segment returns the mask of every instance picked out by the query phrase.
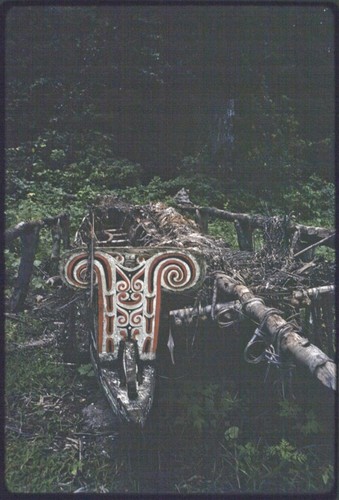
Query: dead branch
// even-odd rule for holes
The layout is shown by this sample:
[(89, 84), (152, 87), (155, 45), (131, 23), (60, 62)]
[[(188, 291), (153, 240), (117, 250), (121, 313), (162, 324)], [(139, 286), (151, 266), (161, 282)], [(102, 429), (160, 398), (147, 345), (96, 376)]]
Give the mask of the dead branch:
[(311, 298), (317, 298), (319, 294), (319, 296), (333, 295), (335, 290), (335, 285), (324, 285), (326, 286), (315, 287), (304, 290), (299, 290), (293, 291), (292, 295), (291, 302), (295, 307), (299, 308), (303, 306), (309, 306), (311, 303)]
[(322, 239), (305, 248), (293, 255), (293, 258), (295, 258), (314, 248), (323, 244), (329, 240), (334, 240), (335, 233), (332, 234)]
[(26, 321), (19, 317), (15, 314), (10, 314), (12, 313), (5, 312), (5, 319), (7, 319), (19, 322), (26, 325), (28, 324), (27, 321)]
[(46, 226), (50, 226), (56, 224), (59, 220), (61, 225), (69, 220), (69, 214), (65, 213), (62, 213), (54, 217), (47, 217), (40, 220), (32, 221), (23, 221), (19, 223), (15, 226), (10, 228), (5, 231), (5, 237), (6, 245), (10, 244), (11, 242), (24, 233), (30, 232), (36, 228), (41, 228)]
[(30, 281), (34, 265), (34, 260), (39, 242), (39, 235), (41, 228), (48, 226), (52, 226), (52, 238), (53, 242), (52, 255), (53, 262), (58, 262), (60, 253), (60, 248), (61, 238), (63, 241), (64, 250), (69, 247), (69, 213), (62, 213), (54, 217), (48, 217), (41, 220), (26, 222), (21, 222), (15, 226), (7, 230), (5, 234), (6, 243), (7, 245), (20, 236), (21, 242), (21, 258), (18, 273), (10, 302), (10, 311), (15, 313), (23, 310), (24, 304), (28, 291)]
[(246, 223), (251, 225), (253, 229), (262, 228), (266, 217), (259, 215), (253, 215), (241, 213), (237, 213), (231, 212), (224, 210), (219, 209), (215, 207), (202, 207), (194, 205), (193, 206), (178, 204), (178, 207), (188, 212), (194, 213), (198, 209), (200, 213), (205, 216), (209, 216), (219, 218), (226, 221), (233, 222), (237, 221), (241, 223)]
[(7, 351), (9, 353), (19, 350), (24, 350), (29, 349), (46, 347), (51, 345), (55, 343), (55, 336), (53, 333), (52, 335), (46, 336), (44, 338), (37, 340), (33, 340), (23, 343), (16, 343), (14, 342), (9, 344)]
[[(192, 322), (193, 318), (198, 317), (201, 319), (208, 319), (212, 311), (213, 307), (211, 304), (203, 307), (186, 307), (182, 309), (178, 309), (169, 311), (169, 316), (173, 318), (176, 326), (180, 326), (184, 323), (188, 323)], [(318, 295), (333, 294), (335, 290), (335, 285), (328, 285), (326, 286), (316, 287), (301, 291), (299, 290), (293, 292), (293, 299), (297, 301), (303, 301), (309, 297), (313, 297)], [(237, 309), (240, 304), (239, 300), (222, 303), (217, 303), (214, 307), (214, 312), (218, 313), (221, 311), (225, 312), (232, 309), (232, 310)], [(260, 289), (263, 287), (255, 287)]]

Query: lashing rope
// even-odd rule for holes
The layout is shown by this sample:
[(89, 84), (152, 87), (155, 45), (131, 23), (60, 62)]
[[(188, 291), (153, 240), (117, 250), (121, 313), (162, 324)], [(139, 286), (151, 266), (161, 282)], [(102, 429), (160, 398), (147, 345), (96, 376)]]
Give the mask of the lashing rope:
[[(244, 357), (245, 361), (252, 364), (256, 364), (264, 361), (268, 364), (264, 380), (265, 383), (271, 366), (275, 366), (279, 371), (279, 374), (283, 399), (286, 399), (286, 385), (287, 383), (292, 397), (294, 397), (292, 391), (292, 376), (295, 365), (289, 361), (283, 359), (281, 352), (281, 339), (286, 332), (292, 329), (295, 329), (295, 325), (290, 322), (284, 324), (278, 327), (273, 337), (264, 330), (265, 323), (272, 314), (281, 314), (281, 311), (274, 308), (271, 308), (266, 310), (260, 324), (256, 329), (253, 336), (248, 343), (244, 351)], [(256, 344), (263, 344), (264, 347), (261, 353), (257, 356), (251, 355), (249, 351)]]
[(286, 384), (288, 385), (289, 391), (292, 397), (294, 398), (292, 387), (292, 383), (293, 371), (297, 366), (291, 362), (282, 359), (281, 355), (276, 352), (273, 345), (270, 345), (264, 352), (265, 356), (265, 360), (268, 364), (264, 380), (265, 384), (269, 373), (271, 366), (275, 366), (278, 369), (281, 386), (281, 390), (283, 399), (286, 399)]

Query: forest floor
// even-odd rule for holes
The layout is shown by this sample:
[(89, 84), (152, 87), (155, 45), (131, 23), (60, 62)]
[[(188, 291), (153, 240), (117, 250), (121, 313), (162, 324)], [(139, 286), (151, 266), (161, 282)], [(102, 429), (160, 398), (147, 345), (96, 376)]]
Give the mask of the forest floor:
[[(115, 493), (225, 493), (229, 492), (300, 493), (329, 491), (333, 484), (334, 397), (313, 384), (305, 373), (296, 373), (295, 400), (282, 400), (273, 389), (277, 384), (276, 374), (271, 373), (265, 385), (264, 378), (266, 367), (248, 366), (242, 360), (242, 342), (237, 331), (225, 333), (205, 331), (197, 340), (196, 359), (190, 364), (184, 354), (175, 367), (159, 366), (156, 395), (152, 411), (143, 430), (119, 424), (109, 408), (88, 361), (72, 362), (67, 357), (61, 341), (65, 318), (57, 314), (48, 321), (39, 306), (6, 319), (6, 486), (11, 492), (22, 493), (78, 492)], [(230, 343), (234, 342), (235, 348), (230, 357)]]

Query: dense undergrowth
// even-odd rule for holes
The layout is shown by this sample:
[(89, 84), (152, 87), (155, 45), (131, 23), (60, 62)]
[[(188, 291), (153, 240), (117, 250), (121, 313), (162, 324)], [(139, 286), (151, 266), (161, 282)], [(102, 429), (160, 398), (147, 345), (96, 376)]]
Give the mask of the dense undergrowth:
[[(181, 187), (188, 189), (193, 203), (239, 212), (294, 216), (298, 223), (334, 228), (334, 21), (332, 9), (319, 4), (319, 8), (298, 9), (293, 5), (270, 9), (266, 5), (214, 7), (201, 11), (201, 5), (171, 6), (89, 6), (28, 5), (4, 6), (6, 46), (6, 227), (69, 211), (72, 237), (88, 208), (99, 195), (116, 193), (132, 203), (170, 202)], [(42, 228), (25, 312), (6, 316), (5, 404), (6, 410), (6, 485), (11, 492), (36, 494), (41, 493), (231, 493), (320, 493), (331, 490), (336, 469), (333, 456), (334, 430), (333, 398), (297, 368), (292, 381), (296, 399), (283, 401), (278, 394), (279, 377), (273, 366), (265, 383), (265, 367), (245, 364), (242, 350), (254, 331), (203, 329), (196, 334), (195, 356), (186, 354), (184, 333), (178, 332), (183, 348), (176, 355), (176, 366), (171, 366), (167, 346), (167, 331), (161, 331), (165, 349), (159, 356), (157, 391), (153, 408), (143, 431), (114, 425), (89, 430), (82, 410), (103, 399), (88, 360), (71, 357), (64, 344), (63, 328), (70, 310), (55, 298), (59, 289), (46, 283), (57, 271), (50, 258), (52, 243), (50, 229)], [(6, 271), (5, 302), (11, 297), (20, 261), (21, 243), (18, 238), (5, 249)], [(233, 223), (209, 220), (209, 234), (224, 238), (233, 249), (238, 247)], [(315, 257), (334, 260), (334, 251), (317, 247)], [(87, 335), (80, 320), (76, 332)], [(255, 235), (255, 251), (262, 241)]]
[[(66, 362), (58, 343), (28, 349), (18, 348), (21, 344), (51, 336), (55, 340), (60, 334), (61, 322), (50, 320), (47, 326), (38, 320), (40, 314), (22, 313), (6, 324), (8, 352), (6, 359), (6, 482), (9, 491), (37, 493), (54, 492), (197, 493), (263, 492), (270, 493), (319, 493), (331, 490), (334, 481), (333, 442), (333, 401), (312, 384), (311, 378), (297, 372), (293, 386), (296, 400), (282, 400), (274, 388), (277, 382), (276, 374), (270, 374), (268, 383), (264, 383), (262, 370), (245, 366), (240, 352), (233, 351), (234, 360), (227, 359), (228, 351), (219, 347), (219, 358), (200, 350), (197, 360), (187, 359), (184, 353), (179, 354), (177, 367), (165, 370), (167, 360), (160, 362), (154, 407), (143, 430), (127, 427), (90, 430), (84, 427), (83, 409), (103, 398), (89, 364)], [(216, 343), (215, 332), (206, 330), (200, 342)], [(221, 345), (219, 332), (217, 341)]]
[[(262, 176), (262, 184), (252, 184), (252, 173), (248, 178), (240, 176), (229, 177), (229, 172), (216, 169), (202, 150), (194, 156), (187, 157), (178, 162), (175, 178), (167, 179), (165, 171), (163, 178), (158, 175), (148, 180), (144, 170), (140, 165), (114, 156), (114, 142), (111, 137), (100, 133), (76, 135), (55, 130), (43, 132), (37, 139), (7, 150), (6, 163), (6, 227), (23, 220), (32, 220), (47, 216), (53, 216), (65, 210), (71, 214), (71, 229), (75, 231), (87, 207), (95, 202), (97, 196), (114, 192), (131, 202), (142, 204), (159, 200), (171, 203), (174, 195), (183, 187), (189, 190), (192, 202), (202, 206), (214, 206), (232, 211), (278, 215), (293, 214), (299, 223), (329, 227), (334, 227), (334, 184), (313, 170), (308, 176), (303, 173), (298, 175), (286, 168), (285, 179), (277, 184), (269, 178)], [(237, 246), (233, 225), (222, 220), (211, 221), (209, 228), (212, 235), (224, 237), (232, 246)], [(48, 245), (40, 245), (47, 250)]]
[[(26, 312), (6, 321), (6, 338), (9, 349), (6, 358), (6, 481), (9, 491), (20, 492), (133, 492), (219, 493), (235, 492), (304, 493), (329, 491), (333, 485), (334, 472), (333, 449), (334, 429), (332, 399), (317, 392), (305, 374), (301, 373), (296, 386), (297, 399), (285, 402), (269, 389), (254, 367), (245, 366), (240, 349), (236, 357), (237, 373), (230, 371), (227, 351), (222, 351), (223, 360), (219, 362), (219, 378), (215, 378), (214, 361), (206, 368), (203, 343), (199, 358), (205, 369), (174, 370), (168, 378), (159, 376), (158, 391), (154, 407), (144, 430), (120, 429), (119, 433), (107, 434), (104, 445), (91, 432), (86, 446), (83, 440), (83, 408), (99, 397), (99, 389), (87, 364), (65, 363), (59, 344), (31, 349), (19, 349), (19, 344), (58, 332), (60, 318), (51, 316), (47, 323), (40, 318), (36, 308), (53, 294), (45, 283), (49, 275), (50, 235), (48, 230), (42, 230)], [(246, 183), (226, 182), (222, 175), (211, 177), (200, 153), (179, 163), (176, 178), (164, 180), (159, 176), (146, 181), (140, 165), (112, 156), (109, 138), (100, 134), (80, 138), (71, 151), (64, 149), (69, 137), (47, 132), (33, 141), (8, 150), (7, 159), (6, 225), (11, 226), (23, 220), (33, 220), (67, 210), (71, 216), (72, 235), (87, 208), (100, 195), (114, 192), (134, 203), (164, 201), (168, 203), (181, 187), (189, 189), (192, 202), (241, 212), (276, 214), (294, 214), (299, 223), (334, 227), (334, 185), (314, 173), (306, 181), (296, 179), (274, 189), (250, 190)], [(17, 240), (5, 251), (7, 272), (6, 298), (9, 298), (19, 262), (20, 246)], [(232, 224), (212, 220), (209, 226), (211, 234), (225, 239), (236, 249), (236, 238)], [(323, 257), (333, 259), (333, 253), (325, 251)]]

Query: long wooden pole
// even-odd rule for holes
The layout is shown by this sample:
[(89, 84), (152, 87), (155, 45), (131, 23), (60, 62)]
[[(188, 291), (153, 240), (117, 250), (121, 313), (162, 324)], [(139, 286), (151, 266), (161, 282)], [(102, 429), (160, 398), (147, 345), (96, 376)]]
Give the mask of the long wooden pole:
[(260, 323), (265, 323), (265, 331), (271, 336), (272, 340), (280, 333), (278, 341), (283, 352), (287, 352), (298, 362), (308, 367), (312, 374), (324, 385), (334, 390), (336, 387), (336, 365), (330, 358), (317, 347), (311, 344), (309, 340), (298, 334), (293, 324), (287, 322), (276, 312), (269, 307), (265, 306), (261, 298), (255, 297), (249, 289), (223, 273), (216, 273), (215, 278), (217, 282), (218, 289), (223, 292), (226, 296), (238, 299), (241, 303), (243, 312), (250, 318)]
[[(177, 202), (177, 207), (191, 213), (195, 213), (198, 210), (201, 215), (205, 217), (209, 216), (232, 222), (236, 222), (249, 225), (253, 231), (253, 229), (263, 229), (268, 217), (260, 215), (254, 215), (243, 213), (236, 213), (214, 207), (202, 207), (191, 204), (183, 204)], [(331, 248), (335, 248), (335, 241), (333, 229), (312, 226), (308, 226), (292, 222), (290, 222), (288, 226), (289, 233), (299, 232), (300, 237), (312, 243), (316, 243), (327, 246)]]

